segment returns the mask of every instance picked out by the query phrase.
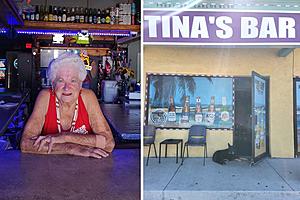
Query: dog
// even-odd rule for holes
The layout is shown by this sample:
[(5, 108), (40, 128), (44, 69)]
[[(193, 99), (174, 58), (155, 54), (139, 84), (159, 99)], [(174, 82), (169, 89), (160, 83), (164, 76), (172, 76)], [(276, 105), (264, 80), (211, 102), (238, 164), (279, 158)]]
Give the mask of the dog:
[(231, 161), (239, 158), (235, 153), (234, 147), (228, 143), (228, 148), (223, 150), (219, 150), (217, 151), (213, 154), (213, 158), (212, 158), (214, 162), (215, 162), (222, 165), (226, 164), (226, 161)]

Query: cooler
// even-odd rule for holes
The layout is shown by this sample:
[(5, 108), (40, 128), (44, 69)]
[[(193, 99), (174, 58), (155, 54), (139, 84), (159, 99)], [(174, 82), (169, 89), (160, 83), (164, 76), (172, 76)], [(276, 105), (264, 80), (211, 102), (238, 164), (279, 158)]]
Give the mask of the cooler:
[(117, 96), (118, 90), (117, 85), (117, 81), (111, 80), (103, 80), (102, 83), (102, 98), (104, 102), (113, 102), (114, 100)]

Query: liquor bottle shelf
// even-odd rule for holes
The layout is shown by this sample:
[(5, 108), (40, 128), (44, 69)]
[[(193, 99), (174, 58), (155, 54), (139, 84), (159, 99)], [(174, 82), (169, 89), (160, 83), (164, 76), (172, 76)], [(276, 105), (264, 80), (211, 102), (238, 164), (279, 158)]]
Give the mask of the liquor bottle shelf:
[(53, 22), (33, 21), (24, 21), (24, 26), (19, 26), (18, 29), (34, 30), (38, 29), (43, 30), (50, 30), (48, 29), (55, 30), (65, 30), (69, 31), (80, 30), (88, 30), (90, 31), (95, 30), (93, 31), (100, 30), (127, 30), (136, 32), (140, 32), (140, 25), (133, 25), (113, 24), (114, 25), (108, 24), (97, 24), (77, 23), (71, 23), (65, 22), (67, 23), (57, 22)]

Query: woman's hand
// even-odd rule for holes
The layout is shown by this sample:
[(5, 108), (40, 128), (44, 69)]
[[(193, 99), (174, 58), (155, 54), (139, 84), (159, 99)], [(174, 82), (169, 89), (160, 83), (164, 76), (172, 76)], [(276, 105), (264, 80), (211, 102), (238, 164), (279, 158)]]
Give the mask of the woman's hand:
[(58, 144), (65, 143), (64, 136), (60, 134), (61, 135), (57, 134), (57, 135), (37, 136), (37, 137), (30, 138), (36, 141), (34, 142), (33, 146), (35, 147), (38, 147), (38, 151), (41, 151), (44, 146), (48, 149), (48, 155), (51, 152), (54, 144)]
[(99, 158), (101, 158), (109, 156), (109, 154), (105, 151), (99, 148), (88, 147), (84, 146), (78, 146), (78, 147), (72, 150), (72, 154), (75, 155), (86, 157)]

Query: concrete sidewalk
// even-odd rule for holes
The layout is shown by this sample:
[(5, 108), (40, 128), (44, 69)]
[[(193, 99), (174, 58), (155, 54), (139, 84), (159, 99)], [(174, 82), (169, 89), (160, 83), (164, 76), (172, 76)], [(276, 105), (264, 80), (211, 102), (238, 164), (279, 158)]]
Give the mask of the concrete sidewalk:
[(148, 167), (144, 165), (144, 200), (186, 200), (184, 199), (193, 200), (251, 200), (249, 199), (258, 200), (300, 200), (300, 159), (274, 159), (266, 158), (251, 167), (248, 161), (232, 161), (223, 166), (213, 162), (211, 158), (206, 159), (206, 165), (203, 167), (203, 158), (186, 158), (183, 165), (176, 164), (175, 158), (162, 158), (160, 165), (157, 158), (150, 158)]

